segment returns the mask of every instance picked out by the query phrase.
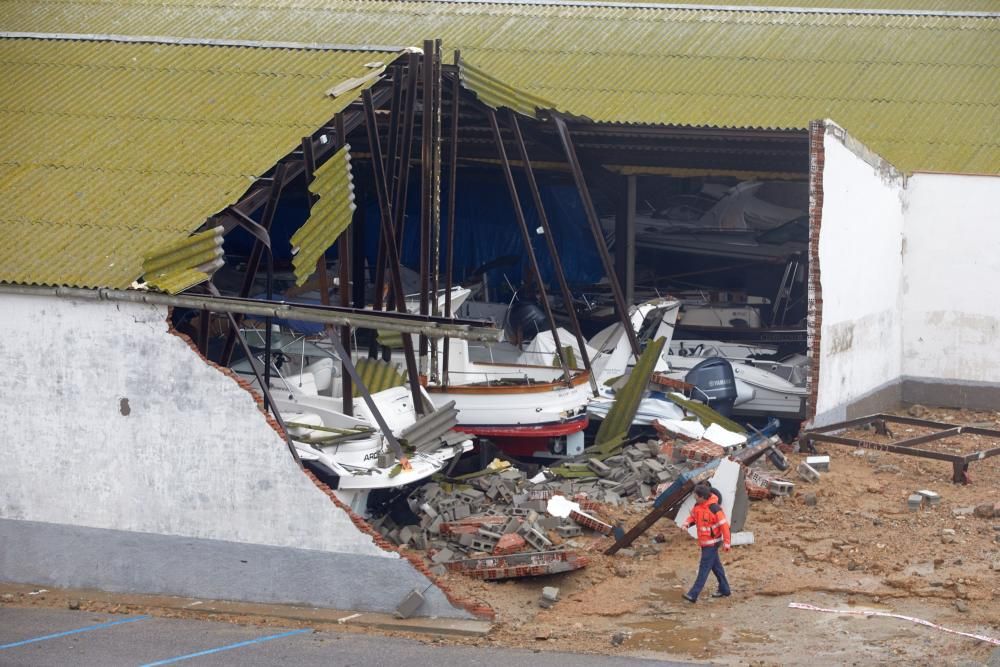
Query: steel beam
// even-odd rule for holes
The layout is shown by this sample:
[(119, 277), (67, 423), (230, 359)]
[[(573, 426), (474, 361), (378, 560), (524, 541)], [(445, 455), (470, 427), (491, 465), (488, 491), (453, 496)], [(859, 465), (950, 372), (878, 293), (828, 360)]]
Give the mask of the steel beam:
[(521, 233), (524, 250), (528, 258), (531, 273), (535, 281), (543, 307), (550, 325), (566, 384), (570, 386), (572, 379), (566, 357), (566, 352), (561, 344), (557, 325), (552, 312), (544, 282), (542, 278), (530, 235), (523, 212), (500, 131), (495, 112), (492, 108), (484, 105), (484, 111), (492, 128), (502, 169), (511, 199), (515, 218)]
[(526, 146), (516, 114), (508, 109), (508, 120), (514, 135), (519, 154), (546, 243), (554, 268), (566, 311), (570, 319), (585, 369), (590, 373), (590, 383), (594, 397), (598, 396), (599, 392), (596, 378), (592, 372), (591, 362), (580, 324), (574, 307), (572, 295), (545, 210)]
[(628, 307), (624, 300), (621, 288), (614, 271), (613, 263), (606, 245), (595, 208), (592, 201), (574, 145), (565, 121), (560, 115), (553, 115), (552, 117), (564, 149), (580, 197), (607, 277), (612, 288), (616, 309), (636, 360), (642, 354), (636, 334), (630, 320)]
[[(447, 230), (445, 250), (446, 291), (445, 296), (445, 317), (452, 317), (452, 302), (454, 243), (456, 216), (457, 178), (457, 163), (459, 151), (458, 140), (458, 130), (460, 118), (460, 79), (457, 72), (452, 75), (451, 100), (451, 118), (450, 137), (451, 151), (449, 169), (449, 180)], [(443, 386), (448, 386), (450, 346), (450, 339), (446, 337), (443, 341), (443, 369), (441, 379)], [(457, 62), (461, 56), (456, 52), (455, 57)]]
[[(405, 457), (401, 446), (389, 427), (356, 369), (351, 359), (347, 348), (338, 340), (338, 336), (326, 329), (325, 334), (332, 345), (344, 368), (353, 380), (362, 398), (365, 402), (383, 435), (399, 461)], [(422, 414), (414, 405), (416, 414)]]
[(628, 175), (623, 178), (625, 192), (619, 203), (615, 221), (615, 267), (618, 278), (623, 287), (625, 302), (629, 304), (633, 303), (635, 282), (636, 242), (635, 236), (636, 184), (637, 177), (633, 175)]
[(432, 338), (450, 337), (487, 342), (499, 342), (502, 332), (482, 321), (417, 315), (405, 313), (374, 312), (369, 310), (260, 300), (186, 293), (174, 295), (143, 290), (94, 289), (0, 284), (0, 293), (63, 297), (91, 301), (128, 302), (186, 308), (196, 310), (206, 309), (220, 313), (230, 313), (250, 316), (289, 319), (335, 325), (348, 325), (358, 328), (367, 328), (412, 334), (422, 333)]
[[(393, 209), (389, 199), (384, 172), (373, 101), (369, 91), (363, 91), (363, 102), (367, 120), (366, 127), (373, 153), (372, 157), (373, 173), (379, 205), (382, 235), (390, 269), (390, 274), (397, 311), (406, 314), (405, 294), (402, 287), (399, 248), (392, 223)], [(412, 337), (403, 334), (402, 341), (407, 369), (408, 378), (417, 414), (424, 414), (425, 410), (419, 383), (419, 374), (414, 353)], [(410, 118), (410, 130), (412, 133), (412, 118)], [(405, 172), (401, 164), (401, 172)]]

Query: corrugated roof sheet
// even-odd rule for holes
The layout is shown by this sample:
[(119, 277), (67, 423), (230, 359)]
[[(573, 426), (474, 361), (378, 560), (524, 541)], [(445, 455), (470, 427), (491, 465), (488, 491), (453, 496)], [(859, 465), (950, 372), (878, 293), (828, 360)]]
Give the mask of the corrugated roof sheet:
[(326, 252), (349, 225), (355, 208), (353, 180), (350, 163), (349, 145), (345, 145), (315, 172), (313, 181), (309, 186), (309, 190), (320, 198), (311, 206), (309, 219), (291, 236), (293, 258), (292, 262), (297, 285), (302, 286), (317, 269), (317, 260)]
[(0, 39), (1, 68), (0, 112), (0, 280), (8, 282), (125, 288), (142, 274), (144, 257), (186, 237), (211, 215), (237, 200), (255, 179), (348, 104), (354, 96), (329, 97), (324, 92), (341, 81), (369, 73), (368, 62), (393, 60), (397, 54), (53, 40)]
[(201, 37), (418, 45), (426, 38), (442, 37), (446, 49), (460, 49), (466, 61), (491, 77), (573, 113), (601, 121), (723, 127), (804, 129), (810, 120), (830, 117), (901, 169), (970, 172), (999, 172), (997, 128), (1000, 121), (1000, 21), (995, 18), (774, 12), (705, 9), (593, 7), (366, 0), (285, 0), (278, 4), (261, 0), (126, 0), (119, 2), (84, 0), (9, 0), (0, 19), (2, 29), (178, 35)]
[(143, 264), (144, 280), (147, 285), (172, 294), (176, 294), (190, 287), (209, 279), (213, 273), (224, 265), (223, 238), (223, 227), (219, 225), (169, 244), (146, 258)]

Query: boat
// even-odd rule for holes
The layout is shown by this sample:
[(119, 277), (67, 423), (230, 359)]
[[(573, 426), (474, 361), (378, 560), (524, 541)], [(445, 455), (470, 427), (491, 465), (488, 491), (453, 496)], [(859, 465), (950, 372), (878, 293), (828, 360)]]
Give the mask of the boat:
[[(358, 372), (376, 380), (370, 395), (373, 406), (357, 395), (352, 400), (352, 416), (344, 413), (339, 361), (323, 344), (282, 329), (272, 338), (270, 391), (274, 404), (286, 425), (288, 433), (303, 464), (332, 487), (341, 499), (362, 516), (366, 514), (370, 492), (397, 488), (422, 481), (441, 471), (464, 452), (471, 451), (473, 444), (469, 437), (455, 431), (457, 412), (453, 405), (442, 405), (428, 415), (418, 416), (409, 387), (403, 386), (403, 377), (385, 362), (367, 359)], [(232, 369), (256, 385), (256, 378), (246, 358), (232, 364)], [(410, 447), (405, 457), (396, 456), (391, 446), (390, 437)], [(251, 329), (247, 331), (252, 347), (261, 348), (263, 332)], [(434, 403), (424, 391), (421, 396), (428, 408)], [(379, 425), (380, 420), (388, 428), (388, 436)]]
[[(808, 240), (808, 220), (806, 214), (808, 202), (808, 186), (807, 182), (761, 181), (746, 181), (732, 187), (716, 184), (705, 184), (699, 193), (673, 196), (662, 207), (639, 212), (635, 215), (635, 241), (638, 248), (705, 256), (776, 261), (806, 252)], [(606, 216), (601, 221), (610, 245), (613, 241), (615, 221), (614, 216)]]

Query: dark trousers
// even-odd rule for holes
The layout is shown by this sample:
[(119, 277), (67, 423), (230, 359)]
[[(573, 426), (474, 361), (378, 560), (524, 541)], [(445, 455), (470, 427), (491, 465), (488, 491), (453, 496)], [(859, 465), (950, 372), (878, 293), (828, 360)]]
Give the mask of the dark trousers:
[(697, 599), (707, 580), (710, 572), (714, 573), (718, 581), (720, 593), (727, 595), (731, 593), (724, 569), (719, 557), (719, 546), (702, 547), (697, 577), (693, 585), (688, 594), (692, 598)]

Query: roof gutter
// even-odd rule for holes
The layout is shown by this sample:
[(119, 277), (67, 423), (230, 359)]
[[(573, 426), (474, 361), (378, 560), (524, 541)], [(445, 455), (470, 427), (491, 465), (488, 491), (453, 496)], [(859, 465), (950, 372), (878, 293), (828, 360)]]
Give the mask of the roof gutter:
[(348, 308), (212, 296), (185, 294), (172, 295), (163, 293), (138, 290), (93, 289), (19, 285), (0, 283), (0, 294), (46, 297), (59, 297), (82, 300), (124, 302), (187, 308), (217, 312), (296, 320), (356, 328), (366, 328), (403, 333), (421, 334), (431, 338), (450, 337), (476, 341), (495, 342), (500, 341), (501, 331), (478, 320), (465, 320)]

